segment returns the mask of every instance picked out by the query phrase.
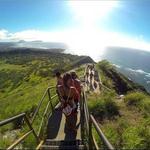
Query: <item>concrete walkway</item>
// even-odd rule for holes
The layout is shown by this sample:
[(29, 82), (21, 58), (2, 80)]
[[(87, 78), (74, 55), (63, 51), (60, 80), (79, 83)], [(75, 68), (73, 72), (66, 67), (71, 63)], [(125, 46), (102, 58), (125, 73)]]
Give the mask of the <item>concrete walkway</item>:
[(61, 140), (59, 141), (63, 140), (67, 141), (71, 140), (69, 141), (76, 140), (81, 140), (81, 130), (80, 115), (80, 111), (78, 112), (76, 120), (76, 125), (77, 133), (74, 132), (67, 129), (66, 126), (66, 118), (64, 114), (63, 114), (61, 110), (55, 110), (51, 117), (49, 119), (48, 127), (47, 131), (48, 135), (47, 134), (47, 139), (56, 140)]

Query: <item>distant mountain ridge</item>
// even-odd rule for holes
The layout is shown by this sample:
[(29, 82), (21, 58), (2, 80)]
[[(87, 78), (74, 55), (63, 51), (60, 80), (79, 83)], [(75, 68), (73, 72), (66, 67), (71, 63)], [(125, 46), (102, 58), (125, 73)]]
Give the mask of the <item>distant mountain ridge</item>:
[(49, 49), (47, 50), (52, 49), (60, 49), (64, 50), (67, 49), (67, 45), (63, 43), (55, 42), (51, 42), (35, 41), (28, 41), (20, 40), (22, 41), (14, 42), (0, 42), (0, 51), (7, 51), (14, 50), (14, 48), (26, 48), (41, 49)]
[(63, 62), (67, 62), (68, 60), (68, 66), (73, 67), (79, 67), (81, 65), (88, 63), (94, 63), (93, 59), (91, 57), (87, 56), (81, 56), (69, 54), (65, 54), (63, 49), (44, 49), (28, 48), (11, 48), (11, 50), (5, 51), (0, 51), (0, 58), (2, 59), (6, 57), (7, 58), (11, 58), (13, 61), (13, 58), (14, 56), (19, 58), (20, 61), (21, 57), (25, 61), (29, 59), (31, 62), (33, 57), (34, 60), (37, 57), (42, 57), (46, 59), (60, 59), (61, 62), (61, 59), (65, 61)]
[(1, 50), (0, 52), (1, 54), (8, 53), (17, 53), (15, 52), (19, 53), (18, 52), (22, 53), (20, 52), (25, 53), (29, 52), (30, 54), (31, 51), (38, 52), (46, 52), (44, 53), (48, 52), (57, 53), (61, 53), (65, 52), (65, 49), (59, 49), (61, 48), (57, 49), (59, 48), (47, 49), (37, 48), (33, 48), (19, 47), (21, 48), (18, 47), (14, 48), (16, 47), (13, 48), (14, 47), (8, 48), (6, 49), (8, 50)]

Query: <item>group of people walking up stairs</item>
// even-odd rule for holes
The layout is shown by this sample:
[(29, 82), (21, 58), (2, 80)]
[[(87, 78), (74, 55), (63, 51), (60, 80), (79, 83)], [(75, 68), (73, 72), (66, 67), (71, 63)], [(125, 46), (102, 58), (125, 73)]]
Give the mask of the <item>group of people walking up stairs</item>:
[(95, 69), (94, 64), (89, 64), (91, 65), (87, 65), (85, 73), (85, 80), (88, 87), (89, 85), (90, 89), (95, 90), (94, 81), (95, 83), (94, 77), (95, 73)]
[(76, 123), (78, 111), (79, 103), (81, 92), (81, 83), (75, 71), (73, 71), (69, 73), (66, 73), (62, 76), (60, 72), (56, 72), (57, 83), (56, 86), (56, 91), (58, 95), (60, 103), (60, 107), (59, 109), (64, 113), (66, 117), (66, 121), (67, 129), (71, 130), (75, 132), (76, 132)]

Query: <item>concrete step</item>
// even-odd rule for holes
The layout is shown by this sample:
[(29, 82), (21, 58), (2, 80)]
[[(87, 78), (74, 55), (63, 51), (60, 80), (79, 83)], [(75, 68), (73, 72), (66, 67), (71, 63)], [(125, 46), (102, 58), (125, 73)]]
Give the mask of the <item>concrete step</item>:
[(55, 140), (47, 139), (44, 144), (47, 145), (57, 145), (55, 146), (63, 145), (68, 146), (72, 145), (76, 146), (81, 145), (83, 144), (82, 140), (65, 140), (67, 141), (61, 140)]
[(83, 141), (81, 140), (65, 140), (67, 141), (63, 140), (55, 140), (47, 139), (41, 147), (40, 149), (45, 150), (57, 150), (59, 149), (64, 150), (62, 149), (66, 150), (64, 149), (69, 150), (79, 150), (77, 149), (81, 150), (84, 150), (85, 148), (84, 144), (83, 146)]
[(40, 149), (43, 150), (85, 150), (85, 146), (83, 145), (77, 145), (79, 146), (74, 145), (70, 146), (72, 145), (65, 146), (67, 145), (59, 145), (61, 146), (53, 145), (42, 145)]

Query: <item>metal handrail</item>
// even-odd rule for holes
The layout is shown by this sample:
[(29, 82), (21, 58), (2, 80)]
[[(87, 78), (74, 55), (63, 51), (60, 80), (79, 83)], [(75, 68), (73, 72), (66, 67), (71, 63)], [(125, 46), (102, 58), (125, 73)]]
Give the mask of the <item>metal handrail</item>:
[(89, 113), (87, 105), (87, 101), (84, 89), (83, 92), (83, 111), (85, 115), (84, 114), (85, 120), (87, 131), (88, 137), (89, 135)]
[(47, 93), (48, 89), (49, 88), (47, 88), (42, 97), (38, 104), (38, 105), (32, 118), (31, 123), (33, 123), (37, 115), (40, 108), (45, 97)]
[(106, 137), (100, 128), (98, 124), (93, 116), (94, 115), (90, 115), (90, 121), (94, 126), (94, 127), (96, 130), (99, 136), (106, 147), (106, 148), (110, 150), (114, 150), (113, 146), (111, 144)]
[[(47, 93), (47, 91), (48, 93), (50, 89), (55, 88), (57, 87), (53, 86), (52, 87), (48, 87), (45, 91), (40, 101), (39, 102), (34, 114), (32, 118), (31, 123), (33, 123), (36, 117), (41, 106)], [(50, 96), (49, 99), (50, 101)], [(51, 99), (52, 99), (52, 98), (51, 97)]]
[[(51, 97), (50, 93), (50, 89), (57, 88), (54, 86), (50, 87), (48, 87), (45, 91), (42, 97), (39, 102), (34, 114), (31, 120), (31, 122), (28, 118), (26, 114), (27, 113), (22, 113), (13, 117), (10, 118), (0, 122), (0, 127), (10, 123), (16, 120), (21, 118), (24, 119), (30, 129), (30, 130), (23, 135), (10, 146), (9, 145), (8, 149), (12, 149), (20, 143), (27, 137), (32, 133), (33, 133), (33, 134), (36, 139), (37, 143), (39, 143), (41, 139), (40, 135), (42, 128), (45, 116), (46, 117), (48, 112), (48, 108), (50, 104), (51, 106), (53, 111), (53, 109), (52, 100), (57, 97), (57, 94), (55, 94), (55, 95)], [(32, 126), (35, 119), (38, 114), (39, 111), (45, 98), (47, 93), (48, 93), (48, 104), (46, 106), (44, 113), (42, 117), (42, 121), (41, 121), (39, 129), (38, 133), (38, 135), (35, 131)]]
[(0, 122), (0, 126), (6, 125), (7, 124), (18, 119), (19, 118), (21, 118), (25, 116), (25, 113), (21, 113), (21, 114), (15, 116), (8, 119), (4, 120)]
[(106, 137), (98, 125), (98, 124), (95, 119), (89, 112), (87, 102), (86, 95), (84, 91), (83, 92), (83, 109), (86, 126), (86, 130), (87, 134), (89, 137), (89, 145), (91, 149), (92, 144), (94, 144), (95, 148), (94, 146), (94, 149), (99, 149), (95, 139), (92, 132), (92, 124), (96, 130), (97, 134), (98, 132), (99, 137), (102, 141), (103, 145), (107, 148), (106, 149), (110, 150), (114, 150), (113, 146), (111, 144)]
[[(12, 122), (20, 118), (24, 119), (30, 129), (28, 132), (27, 132), (10, 146), (8, 149), (12, 149), (16, 146), (32, 133), (36, 139), (38, 143), (42, 144), (44, 140), (43, 141), (40, 137), (40, 134), (42, 129), (45, 117), (47, 117), (48, 109), (51, 104), (52, 111), (53, 109), (52, 100), (57, 97), (57, 94), (51, 97), (50, 93), (50, 89), (55, 88), (57, 87), (52, 86), (54, 87), (49, 87), (47, 88), (39, 102), (32, 119), (30, 123), (30, 121), (26, 115), (27, 114), (23, 113), (5, 120), (0, 122), (0, 127), (7, 124)], [(98, 149), (97, 146), (98, 148), (96, 141), (93, 136), (92, 131), (92, 125), (93, 125), (97, 132), (99, 136), (102, 141), (102, 142), (106, 147), (107, 149), (112, 150), (114, 149), (112, 145), (109, 142), (102, 131), (98, 125), (98, 124), (92, 115), (90, 115), (88, 108), (86, 96), (85, 90), (83, 88), (83, 97), (82, 101), (84, 117), (85, 118), (86, 128), (87, 134), (89, 138), (89, 146), (90, 144), (90, 143), (94, 143), (96, 149)], [(32, 125), (39, 111), (46, 96), (47, 93), (48, 95), (48, 100), (49, 100), (46, 106), (44, 113), (42, 117), (42, 121), (41, 121), (39, 130), (37, 134), (33, 128)]]
[(0, 122), (0, 127), (8, 124), (16, 120), (21, 118), (24, 119), (24, 120), (27, 124), (30, 129), (27, 133), (25, 133), (22, 137), (15, 141), (12, 145), (7, 148), (8, 149), (12, 149), (21, 142), (32, 133), (33, 133), (33, 134), (35, 137), (38, 143), (40, 139), (39, 138), (35, 132), (28, 118), (25, 113), (21, 113), (21, 114), (15, 116)]
[[(114, 150), (113, 146), (111, 144), (106, 137), (98, 125), (98, 124), (93, 116), (89, 113), (87, 101), (86, 96), (86, 94), (84, 88), (82, 92), (83, 94), (83, 109), (85, 110), (83, 110), (85, 121), (86, 124), (87, 124), (87, 121), (88, 123), (88, 125), (87, 125), (86, 126), (87, 133), (89, 137), (89, 149), (93, 149), (92, 145), (94, 145), (94, 149), (99, 149), (98, 145), (95, 139), (93, 134), (92, 133), (92, 124), (96, 130), (97, 134), (98, 132), (99, 137), (102, 141), (103, 145), (107, 148), (106, 149), (110, 150)], [(103, 85), (102, 83), (101, 81), (101, 85)], [(100, 78), (99, 74), (98, 75)]]
[[(46, 117), (49, 117), (50, 113), (48, 113), (48, 110), (50, 109), (48, 109), (50, 105), (53, 113), (54, 110), (54, 106), (52, 104), (52, 100), (57, 97), (57, 94), (51, 97), (50, 94), (49, 89), (48, 91), (49, 101), (48, 102), (42, 117), (41, 123), (38, 131), (38, 136), (41, 136), (41, 133), (44, 121)], [(47, 126), (47, 122), (46, 125), (44, 126)], [(48, 118), (47, 119), (48, 121)]]
[[(46, 117), (49, 117), (50, 113), (48, 113), (49, 107), (50, 105), (53, 113), (54, 107), (52, 103), (52, 100), (57, 97), (57, 94), (56, 94), (51, 97), (51, 95), (50, 90), (56, 88), (56, 86), (50, 86), (52, 87), (48, 87), (45, 91), (41, 99), (38, 104), (37, 109), (36, 109), (32, 119), (32, 123), (33, 123), (35, 119), (38, 114), (39, 111), (46, 96), (48, 93), (48, 102), (46, 106), (45, 110), (41, 118), (41, 122), (39, 128), (37, 132), (39, 132), (37, 134), (41, 139), (42, 128), (44, 123), (46, 124), (43, 126), (47, 126), (47, 122), (44, 121)], [(47, 119), (48, 121), (48, 118)]]

